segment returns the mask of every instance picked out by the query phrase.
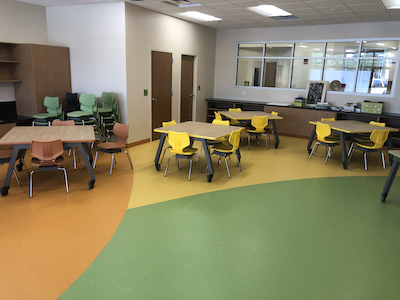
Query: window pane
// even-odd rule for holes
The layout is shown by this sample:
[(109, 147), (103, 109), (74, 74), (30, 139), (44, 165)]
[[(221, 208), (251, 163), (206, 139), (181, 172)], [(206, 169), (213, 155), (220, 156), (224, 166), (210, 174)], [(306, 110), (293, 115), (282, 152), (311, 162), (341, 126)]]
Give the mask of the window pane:
[(354, 88), (355, 74), (357, 61), (354, 59), (326, 59), (325, 62), (323, 80), (330, 82), (329, 90), (347, 92), (353, 92)]
[(269, 43), (271, 44), (266, 44), (265, 52), (265, 56), (268, 57), (291, 57), (293, 45), (288, 43)]
[(324, 55), (324, 43), (318, 42), (320, 43), (295, 43), (295, 57), (323, 57)]
[(239, 44), (238, 52), (238, 56), (255, 57), (262, 57), (263, 55), (263, 44), (246, 43), (244, 44)]
[(294, 59), (293, 64), (292, 79), (291, 88), (301, 89), (305, 89), (307, 85), (307, 80), (316, 80), (320, 81), (322, 77), (322, 71), (323, 59)]
[(288, 88), (289, 84), (290, 65), (291, 61), (290, 59), (281, 59), (279, 60), (265, 60), (264, 65), (263, 87), (271, 87), (284, 88)]
[(364, 57), (387, 57), (392, 58), (397, 57), (398, 53), (398, 51), (399, 41), (364, 41), (362, 44), (361, 56)]
[(364, 93), (379, 94), (390, 94), (394, 75), (396, 61), (389, 59), (382, 60), (378, 59), (367, 59), (365, 60), (360, 60), (360, 64), (357, 79), (356, 92)]
[(356, 57), (358, 56), (359, 48), (359, 42), (328, 42), (327, 45), (326, 53), (326, 57)]
[(237, 64), (237, 74), (236, 85), (239, 86), (260, 86), (260, 80), (262, 63), (261, 59), (253, 59), (239, 58)]

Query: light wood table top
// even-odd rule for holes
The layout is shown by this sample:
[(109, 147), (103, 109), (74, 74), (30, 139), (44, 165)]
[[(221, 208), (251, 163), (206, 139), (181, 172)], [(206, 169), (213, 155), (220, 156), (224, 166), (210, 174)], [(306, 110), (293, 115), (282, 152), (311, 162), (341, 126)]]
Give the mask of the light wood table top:
[(392, 155), (400, 158), (400, 150), (390, 150), (388, 151), (390, 155), (391, 153)]
[(275, 120), (279, 119), (283, 119), (283, 117), (279, 116), (272, 115), (272, 114), (261, 111), (239, 111), (241, 112), (233, 111), (218, 111), (220, 114), (232, 119), (241, 120), (250, 120), (255, 116), (268, 116), (268, 119)]
[(154, 129), (155, 132), (164, 133), (168, 133), (168, 131), (183, 132), (187, 132), (189, 136), (196, 138), (211, 140), (215, 140), (222, 137), (229, 135), (233, 130), (243, 129), (243, 127), (218, 125), (209, 123), (189, 121), (165, 127), (161, 127)]
[(91, 142), (95, 141), (95, 136), (93, 126), (86, 126), (18, 126), (14, 127), (8, 132), (0, 139), (0, 145), (7, 145), (30, 144), (32, 140), (49, 140), (60, 139), (64, 143), (82, 143)]
[(330, 125), (331, 129), (344, 132), (345, 133), (370, 133), (376, 129), (381, 130), (388, 130), (391, 132), (398, 132), (399, 130), (398, 128), (386, 127), (379, 126), (370, 124), (369, 123), (351, 120), (338, 120), (334, 121), (309, 121), (310, 124), (316, 125), (317, 122)]

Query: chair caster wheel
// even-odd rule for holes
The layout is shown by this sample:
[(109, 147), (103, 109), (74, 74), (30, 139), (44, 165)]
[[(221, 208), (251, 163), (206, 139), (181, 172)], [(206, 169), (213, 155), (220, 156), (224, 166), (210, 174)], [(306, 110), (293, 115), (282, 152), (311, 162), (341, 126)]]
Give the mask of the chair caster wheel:
[(18, 172), (22, 171), (23, 165), (24, 164), (20, 163), (16, 165), (16, 168)]
[(88, 183), (88, 187), (89, 189), (93, 189), (95, 182), (95, 180), (90, 180)]
[(381, 202), (385, 202), (387, 195), (388, 194), (382, 193), (381, 196)]
[(1, 196), (6, 196), (8, 193), (9, 187), (4, 187), (6, 186), (0, 188), (0, 192)]
[(156, 170), (159, 171), (160, 171), (161, 167), (161, 165), (159, 164), (155, 164)]
[(211, 182), (213, 177), (213, 174), (209, 174), (205, 177), (207, 177), (207, 182)]

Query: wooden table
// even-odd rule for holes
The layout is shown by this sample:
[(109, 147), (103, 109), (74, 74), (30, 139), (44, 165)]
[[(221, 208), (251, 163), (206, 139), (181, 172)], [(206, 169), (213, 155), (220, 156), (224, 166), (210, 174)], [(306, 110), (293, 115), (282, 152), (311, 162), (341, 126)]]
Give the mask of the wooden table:
[[(389, 135), (387, 141), (388, 149), (391, 150), (393, 146), (392, 142), (391, 133), (393, 132), (397, 132), (400, 130), (397, 128), (385, 127), (374, 125), (367, 123), (358, 121), (350, 120), (338, 120), (334, 121), (318, 121), (319, 122), (325, 124), (329, 124), (333, 132), (338, 132), (340, 135), (341, 151), (343, 168), (348, 170), (347, 151), (345, 135), (350, 133), (351, 137), (351, 143), (353, 140), (353, 135), (360, 133), (372, 133), (375, 129), (382, 130), (389, 130)], [(310, 124), (315, 125), (312, 132), (308, 143), (307, 148), (309, 155), (311, 152), (311, 146), (315, 136), (316, 132), (316, 121), (309, 121)], [(393, 161), (393, 157), (390, 153), (389, 158), (391, 164)]]
[(12, 172), (14, 167), (19, 149), (29, 149), (32, 140), (47, 140), (60, 139), (66, 147), (77, 147), (79, 150), (84, 161), (91, 179), (88, 183), (89, 189), (94, 188), (95, 176), (92, 167), (93, 157), (89, 148), (88, 143), (96, 141), (95, 140), (94, 130), (92, 126), (18, 126), (13, 128), (0, 139), (0, 145), (6, 145), (13, 146), (13, 151), (4, 182), (4, 186), (0, 188), (1, 195), (4, 196), (8, 194)]
[(280, 116), (278, 116), (272, 115), (272, 114), (261, 111), (218, 111), (220, 114), (231, 119), (235, 119), (239, 121), (247, 121), (251, 120), (254, 116), (263, 116), (261, 117), (267, 116), (269, 121), (270, 119), (273, 125), (273, 130), (275, 138), (275, 148), (277, 148), (279, 144), (279, 137), (277, 127), (275, 121), (275, 120), (279, 120), (284, 118)]
[[(204, 154), (207, 162), (209, 174), (206, 176), (208, 182), (211, 182), (213, 177), (214, 172), (210, 155), (207, 145), (206, 140), (216, 140), (222, 137), (228, 136), (233, 131), (243, 127), (233, 126), (215, 125), (215, 124), (199, 122), (189, 121), (165, 127), (161, 127), (154, 129), (154, 131), (162, 134), (160, 139), (158, 148), (154, 162), (158, 172), (161, 168), (159, 161), (164, 143), (169, 131), (182, 132), (187, 132), (192, 141), (197, 140), (201, 141), (204, 150)], [(240, 152), (238, 148), (238, 158), (240, 162)]]
[(392, 184), (395, 177), (400, 164), (400, 150), (388, 150), (389, 154), (393, 155), (395, 158), (390, 171), (389, 173), (383, 189), (383, 193), (381, 195), (381, 202), (385, 202), (386, 198), (388, 194)]

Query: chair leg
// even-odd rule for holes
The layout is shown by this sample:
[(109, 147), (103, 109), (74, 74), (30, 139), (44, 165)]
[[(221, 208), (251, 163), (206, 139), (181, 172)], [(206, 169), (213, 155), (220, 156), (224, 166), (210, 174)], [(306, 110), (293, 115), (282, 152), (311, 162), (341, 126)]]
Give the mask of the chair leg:
[(166, 150), (169, 148), (171, 148), (171, 146), (169, 146), (165, 148), (161, 159), (160, 164), (162, 164), (163, 159), (165, 155)]
[(225, 160), (228, 176), (230, 179), (231, 177), (228, 163), (226, 156), (225, 155)]
[(316, 142), (314, 145), (312, 150), (309, 156), (309, 158), (311, 158), (314, 152), (316, 146), (320, 144), (320, 142)]
[(248, 150), (250, 150), (250, 134), (248, 134)]
[(30, 173), (30, 177), (29, 188), (29, 193), (31, 199), (33, 195), (33, 175), (34, 171), (33, 169)]
[(381, 151), (382, 165), (384, 170), (385, 169), (386, 169), (385, 157), (383, 152)]
[(236, 154), (237, 159), (237, 163), (239, 167), (241, 173), (242, 171), (240, 162), (237, 151), (235, 154)]
[(331, 147), (328, 147), (328, 151), (326, 156), (325, 163), (325, 165), (328, 159), (331, 155)]
[(13, 172), (15, 176), (17, 182), (19, 186), (21, 186), (17, 173), (15, 170), (15, 168), (13, 168)]
[(128, 152), (129, 151), (122, 151), (127, 154), (128, 159), (132, 170), (133, 170), (133, 165), (132, 165), (130, 156)]
[(188, 181), (190, 181), (191, 177), (192, 166), (193, 160), (193, 156), (188, 160), (190, 160), (190, 164), (189, 171)]
[(58, 168), (58, 169), (63, 171), (64, 175), (64, 177), (66, 189), (67, 194), (69, 194), (69, 184), (68, 179), (67, 172), (65, 168)]
[(97, 160), (98, 154), (99, 151), (96, 151), (95, 157), (93, 165), (93, 169), (95, 169)]
[(354, 147), (354, 142), (352, 142), (349, 149), (347, 156), (348, 157), (351, 155)]
[(170, 155), (172, 156), (169, 156), (167, 163), (166, 169), (165, 170), (164, 177), (166, 177), (167, 173), (170, 160), (170, 158), (174, 155)]
[(265, 136), (266, 147), (268, 151), (268, 144), (267, 135), (263, 135)]
[(115, 155), (116, 154), (112, 153), (112, 157), (110, 171), (110, 175), (112, 175), (112, 171), (115, 159)]
[(73, 162), (75, 171), (77, 168), (77, 163), (75, 149), (72, 149), (73, 157)]
[(367, 152), (364, 152), (364, 169), (367, 170), (368, 169), (367, 160)]

